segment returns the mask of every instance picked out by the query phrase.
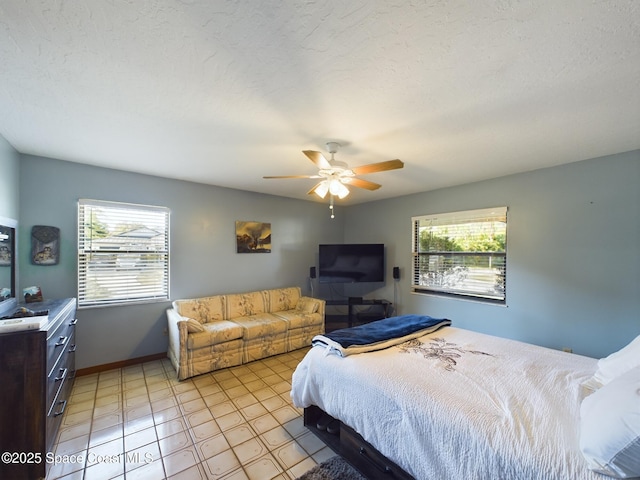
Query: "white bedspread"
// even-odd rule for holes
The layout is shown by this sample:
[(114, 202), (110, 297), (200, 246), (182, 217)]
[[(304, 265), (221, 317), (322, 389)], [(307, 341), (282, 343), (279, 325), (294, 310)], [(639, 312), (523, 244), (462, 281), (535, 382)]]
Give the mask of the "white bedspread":
[(596, 359), (553, 350), (451, 327), (444, 328), (406, 344), (379, 351), (345, 357), (326, 355), (321, 347), (313, 347), (294, 372), (291, 396), (296, 407), (316, 405), (353, 428), (382, 453), (417, 479), (591, 479), (606, 480), (603, 476), (589, 471), (578, 446), (579, 408), (582, 396), (580, 384), (596, 371)]

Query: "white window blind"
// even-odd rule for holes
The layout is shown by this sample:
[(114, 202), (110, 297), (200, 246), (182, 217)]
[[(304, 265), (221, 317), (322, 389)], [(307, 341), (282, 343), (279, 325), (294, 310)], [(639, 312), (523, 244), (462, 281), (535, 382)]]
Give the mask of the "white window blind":
[(134, 303), (169, 299), (169, 209), (164, 207), (140, 205), (85, 199), (80, 199), (78, 203), (78, 307), (91, 307)]
[(506, 303), (506, 241), (507, 207), (492, 208), (412, 217), (412, 247), (413, 257), (412, 290), (417, 293), (424, 293), (467, 297), (498, 303)]

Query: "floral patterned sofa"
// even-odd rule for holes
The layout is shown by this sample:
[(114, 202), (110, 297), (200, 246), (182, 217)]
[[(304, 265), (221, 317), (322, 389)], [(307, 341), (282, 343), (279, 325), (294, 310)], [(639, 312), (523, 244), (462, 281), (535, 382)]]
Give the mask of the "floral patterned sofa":
[(325, 300), (302, 296), (299, 286), (243, 293), (218, 295), (200, 298), (176, 300), (167, 311), (169, 342), (168, 356), (176, 370), (180, 380), (218, 369), (242, 364), (255, 360), (309, 346), (313, 337), (324, 332)]

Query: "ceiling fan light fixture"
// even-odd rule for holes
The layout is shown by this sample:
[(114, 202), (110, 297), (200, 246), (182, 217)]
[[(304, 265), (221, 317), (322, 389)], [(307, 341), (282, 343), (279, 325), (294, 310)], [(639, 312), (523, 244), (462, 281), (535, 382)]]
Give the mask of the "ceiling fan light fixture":
[(317, 186), (314, 191), (320, 198), (324, 199), (329, 191), (329, 181), (325, 180), (320, 183)]
[(329, 186), (329, 191), (332, 195), (336, 196), (340, 199), (345, 198), (350, 193), (348, 188), (342, 183), (337, 179), (331, 179)]

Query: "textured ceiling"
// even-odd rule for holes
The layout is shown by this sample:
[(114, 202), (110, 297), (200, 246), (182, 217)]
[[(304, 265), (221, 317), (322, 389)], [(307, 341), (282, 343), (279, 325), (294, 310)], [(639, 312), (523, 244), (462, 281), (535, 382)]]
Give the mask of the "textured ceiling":
[(263, 180), (262, 175), (315, 174), (315, 166), (300, 152), (304, 149), (323, 150), (328, 140), (344, 143), (336, 158), (354, 166), (398, 158), (405, 162), (405, 169), (362, 176), (384, 186), (375, 192), (356, 189), (341, 203), (358, 203), (443, 187), (640, 148), (640, 0), (441, 1), (371, 0), (282, 1), (142, 0), (120, 1), (9, 0), (0, 2), (0, 132), (19, 152), (120, 169), (311, 200), (307, 193), (315, 180)]

